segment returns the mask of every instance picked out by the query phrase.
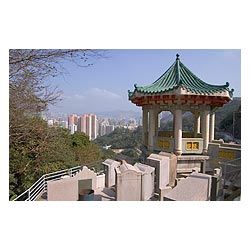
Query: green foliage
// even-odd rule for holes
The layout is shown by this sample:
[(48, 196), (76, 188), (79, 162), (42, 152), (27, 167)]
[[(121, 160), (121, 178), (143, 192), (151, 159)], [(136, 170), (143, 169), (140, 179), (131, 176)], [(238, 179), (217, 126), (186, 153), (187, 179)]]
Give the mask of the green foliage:
[(75, 157), (75, 161), (80, 165), (84, 165), (88, 163), (97, 161), (101, 160), (105, 158), (106, 154), (105, 150), (103, 149), (98, 145), (94, 143), (89, 141), (88, 136), (81, 132), (76, 132), (72, 135), (70, 135), (70, 143), (72, 152), (74, 152)]
[(71, 141), (72, 147), (82, 147), (80, 148), (90, 145), (90, 142), (87, 136), (83, 133), (79, 132), (75, 132), (72, 136), (71, 134)]
[[(111, 133), (110, 134), (99, 137), (94, 142), (102, 146), (106, 144), (111, 146), (112, 149), (124, 149), (120, 155), (126, 156), (130, 157), (130, 161), (134, 162), (139, 161), (140, 153), (138, 153), (136, 148), (140, 148), (142, 141), (142, 127), (138, 127), (137, 129), (133, 130), (131, 130), (123, 128), (117, 128)], [(106, 153), (105, 158), (112, 158), (112, 159), (116, 158), (116, 156), (112, 151), (110, 148), (109, 150), (105, 150)]]
[(102, 149), (90, 142), (85, 135), (79, 134), (71, 136), (67, 130), (60, 128), (51, 128), (47, 126), (47, 123), (40, 118), (40, 113), (47, 109), (48, 105), (53, 104), (60, 100), (60, 91), (55, 87), (48, 84), (47, 79), (66, 72), (63, 66), (63, 62), (70, 61), (82, 66), (87, 66), (96, 58), (100, 56), (94, 50), (64, 50), (24, 49), (11, 49), (9, 52), (9, 190), (9, 198), (13, 199), (32, 185), (38, 179), (44, 174), (58, 170), (73, 167), (79, 164), (97, 160), (103, 157)]
[(28, 118), (26, 119), (33, 119), (33, 125), (27, 131), (26, 137), (21, 141), (12, 141), (10, 145), (10, 173), (9, 177), (10, 189), (9, 194), (11, 200), (27, 189), (44, 174), (80, 165), (84, 165), (88, 163), (106, 159), (109, 154), (106, 151), (96, 144), (89, 141), (88, 137), (83, 133), (76, 132), (75, 134), (70, 135), (68, 130), (61, 128), (54, 128), (48, 127), (46, 123), (40, 119)]
[(138, 158), (139, 154), (137, 153), (135, 149), (126, 149), (122, 151), (122, 154), (128, 156), (132, 158)]
[(142, 139), (142, 127), (138, 127), (138, 128), (134, 130), (130, 130), (125, 128), (117, 128), (111, 133), (110, 134), (99, 137), (95, 140), (96, 143), (102, 146), (106, 144), (108, 145), (112, 145), (111, 149), (130, 148), (140, 147)]

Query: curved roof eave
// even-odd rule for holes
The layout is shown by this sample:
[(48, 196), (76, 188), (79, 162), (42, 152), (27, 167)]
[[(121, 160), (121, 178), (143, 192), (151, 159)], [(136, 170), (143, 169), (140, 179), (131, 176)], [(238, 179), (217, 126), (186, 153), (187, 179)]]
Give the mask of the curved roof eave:
[(233, 94), (233, 90), (229, 91), (229, 85), (228, 81), (225, 85), (215, 85), (209, 84), (203, 81), (198, 77), (191, 72), (180, 60), (178, 53), (176, 60), (164, 74), (159, 77), (153, 84), (143, 87), (139, 87), (135, 84), (134, 86), (135, 88), (133, 92), (129, 90), (129, 98), (131, 98), (138, 93), (146, 94), (155, 94), (159, 93), (170, 92), (180, 87), (189, 91), (196, 94), (207, 95), (213, 95), (221, 92), (228, 91), (230, 96), (234, 95)]

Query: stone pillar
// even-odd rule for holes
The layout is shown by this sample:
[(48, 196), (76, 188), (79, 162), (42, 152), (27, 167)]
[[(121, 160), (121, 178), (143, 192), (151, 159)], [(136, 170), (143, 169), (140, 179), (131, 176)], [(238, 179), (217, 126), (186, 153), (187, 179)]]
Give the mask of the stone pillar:
[(209, 137), (209, 122), (210, 118), (209, 120), (210, 115), (208, 110), (204, 110), (206, 111), (203, 111), (202, 120), (202, 130), (203, 146), (203, 154), (207, 154), (208, 149)]
[(155, 116), (155, 111), (154, 109), (150, 109), (149, 112), (149, 125), (148, 142), (148, 148), (149, 150), (153, 150), (154, 148), (154, 141), (155, 131), (155, 127), (156, 123), (155, 120), (156, 114)]
[(194, 117), (194, 137), (198, 137), (197, 136), (200, 132), (200, 114), (197, 112), (195, 112)]
[(221, 169), (217, 168), (215, 168), (214, 171), (214, 175), (212, 177), (211, 187), (211, 191), (210, 200), (213, 201), (220, 200), (221, 197), (218, 196), (222, 196), (223, 192), (222, 179), (222, 173)]
[(155, 110), (155, 135), (157, 135), (158, 131), (159, 121), (158, 114), (158, 110)]
[(171, 111), (173, 117), (172, 126), (172, 136), (174, 139), (175, 131), (175, 113)]
[(142, 116), (143, 128), (143, 133), (142, 137), (143, 143), (145, 146), (147, 143), (146, 137), (148, 133), (148, 111), (144, 106), (142, 109), (142, 114), (143, 118)]
[(178, 109), (176, 109), (175, 112), (175, 117), (174, 122), (175, 120), (174, 127), (174, 133), (175, 149), (175, 153), (177, 156), (182, 154), (182, 110)]
[(213, 112), (211, 113), (210, 114), (210, 122), (209, 133), (210, 131), (209, 138), (209, 142), (213, 142), (211, 141), (214, 140), (214, 133), (215, 119), (215, 113)]

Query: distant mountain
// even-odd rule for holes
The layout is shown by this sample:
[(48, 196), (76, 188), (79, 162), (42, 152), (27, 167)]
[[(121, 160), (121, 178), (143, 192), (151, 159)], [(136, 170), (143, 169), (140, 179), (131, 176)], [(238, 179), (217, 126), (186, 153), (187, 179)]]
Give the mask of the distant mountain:
[(237, 97), (234, 97), (232, 101), (222, 107), (216, 111), (216, 130), (217, 134), (220, 133), (224, 133), (225, 136), (227, 136), (229, 141), (231, 140), (230, 136), (237, 139), (241, 139), (241, 98)]
[(118, 110), (114, 111), (110, 111), (96, 112), (95, 114), (99, 117), (103, 118), (107, 118), (124, 119), (128, 119), (137, 118), (139, 119), (142, 115), (143, 114), (139, 111), (135, 111), (131, 110), (127, 111), (121, 110)]
[(241, 106), (241, 97), (234, 97), (233, 100), (221, 107), (217, 109), (215, 115), (216, 113), (216, 118), (215, 122), (216, 126), (220, 126), (219, 125), (230, 113), (233, 114), (234, 112), (238, 112)]

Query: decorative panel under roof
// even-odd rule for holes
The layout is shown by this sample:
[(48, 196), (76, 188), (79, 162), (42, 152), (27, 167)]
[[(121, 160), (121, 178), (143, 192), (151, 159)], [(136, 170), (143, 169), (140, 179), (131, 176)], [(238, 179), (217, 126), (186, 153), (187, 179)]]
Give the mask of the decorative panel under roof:
[(129, 100), (137, 93), (141, 93), (146, 95), (155, 94), (165, 93), (176, 89), (180, 87), (185, 90), (194, 94), (199, 95), (211, 95), (222, 92), (228, 91), (230, 98), (233, 94), (233, 88), (230, 92), (229, 88), (229, 84), (227, 83), (224, 85), (212, 85), (207, 83), (203, 81), (191, 72), (180, 60), (178, 53), (176, 60), (173, 64), (160, 78), (155, 81), (152, 85), (143, 87), (138, 87), (135, 83), (135, 89), (133, 92), (129, 91)]

